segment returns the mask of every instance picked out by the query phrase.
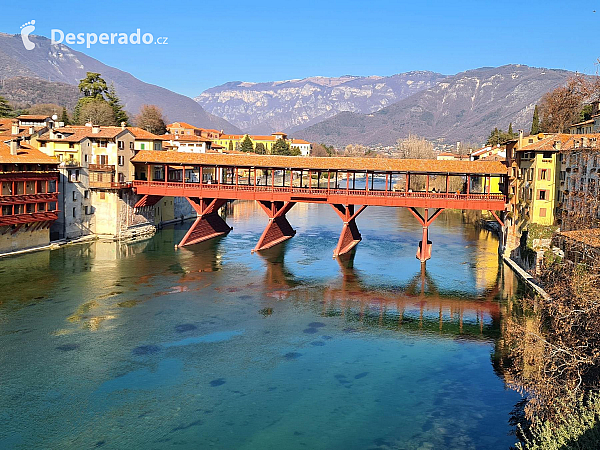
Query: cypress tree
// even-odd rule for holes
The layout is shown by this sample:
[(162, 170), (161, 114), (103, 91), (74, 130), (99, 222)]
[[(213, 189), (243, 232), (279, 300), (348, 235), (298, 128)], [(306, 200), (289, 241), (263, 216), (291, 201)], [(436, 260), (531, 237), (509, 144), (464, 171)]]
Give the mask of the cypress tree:
[(535, 105), (533, 116), (532, 124), (530, 134), (535, 135), (533, 134), (538, 134), (540, 131), (539, 116), (538, 107), (539, 106)]
[(63, 107), (61, 118), (61, 120), (59, 120), (65, 124), (63, 125), (68, 125), (69, 123), (69, 119), (67, 111), (65, 107)]
[(12, 107), (9, 103), (4, 97), (0, 96), (0, 117), (11, 117), (15, 114)]
[(126, 125), (128, 125), (129, 119), (127, 114), (124, 110), (117, 95), (116, 90), (113, 83), (112, 83), (106, 92), (106, 96), (109, 104), (113, 110), (115, 118), (116, 125), (120, 126), (123, 121)]
[(514, 132), (513, 134), (512, 123), (509, 123), (508, 134), (510, 139), (511, 137), (512, 139)]

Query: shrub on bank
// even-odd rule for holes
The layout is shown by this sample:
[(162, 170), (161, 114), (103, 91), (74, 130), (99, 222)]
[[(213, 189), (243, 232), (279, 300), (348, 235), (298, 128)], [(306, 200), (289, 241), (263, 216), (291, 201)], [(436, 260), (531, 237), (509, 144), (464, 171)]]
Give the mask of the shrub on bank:
[(600, 445), (600, 395), (594, 394), (586, 401), (579, 401), (573, 412), (565, 416), (559, 417), (558, 422), (545, 421), (528, 429), (529, 438), (523, 438), (524, 442), (516, 445), (518, 450), (580, 450), (597, 449)]

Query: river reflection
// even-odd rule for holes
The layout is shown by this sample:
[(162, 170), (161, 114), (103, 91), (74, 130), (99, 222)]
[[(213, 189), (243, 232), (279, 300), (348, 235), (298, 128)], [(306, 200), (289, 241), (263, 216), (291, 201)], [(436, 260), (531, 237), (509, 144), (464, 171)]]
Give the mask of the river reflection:
[(407, 211), (369, 207), (357, 221), (364, 239), (353, 254), (337, 261), (331, 258), (342, 225), (337, 215), (328, 205), (296, 205), (287, 216), (299, 233), (285, 244), (254, 255), (250, 253), (268, 219), (253, 203), (235, 203), (226, 220), (235, 228), (227, 237), (186, 248), (174, 248), (191, 223), (164, 228), (151, 239), (129, 243), (92, 243), (0, 261), (0, 378), (0, 447), (5, 448), (218, 448), (277, 449), (508, 448), (515, 440), (510, 434), (509, 413), (520, 396), (506, 388), (489, 360), (496, 351), (508, 299), (520, 294), (521, 286), (497, 258), (497, 240), (490, 234), (463, 223), (461, 214), (444, 213), (432, 227), (433, 257), (424, 268), (414, 256), (421, 231), (418, 224)]

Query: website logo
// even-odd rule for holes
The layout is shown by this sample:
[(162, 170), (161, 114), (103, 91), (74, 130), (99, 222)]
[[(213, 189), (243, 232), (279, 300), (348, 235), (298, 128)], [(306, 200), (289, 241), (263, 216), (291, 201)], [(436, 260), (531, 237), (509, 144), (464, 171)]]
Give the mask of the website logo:
[(26, 23), (21, 26), (21, 36), (24, 47), (28, 50), (32, 50), (35, 48), (35, 44), (29, 39), (29, 35), (35, 30), (35, 20), (31, 20), (31, 21)]
[(135, 45), (144, 44), (148, 45), (151, 44), (168, 45), (168, 37), (159, 37), (155, 38), (153, 34), (148, 32), (142, 33), (139, 27), (133, 33), (115, 32), (104, 32), (99, 34), (79, 32), (80, 33), (66, 32), (60, 29), (51, 29), (51, 42), (53, 45), (63, 43), (70, 45), (79, 44), (85, 44), (88, 49), (93, 45), (97, 44), (106, 45), (112, 45), (117, 44), (124, 45), (131, 44)]

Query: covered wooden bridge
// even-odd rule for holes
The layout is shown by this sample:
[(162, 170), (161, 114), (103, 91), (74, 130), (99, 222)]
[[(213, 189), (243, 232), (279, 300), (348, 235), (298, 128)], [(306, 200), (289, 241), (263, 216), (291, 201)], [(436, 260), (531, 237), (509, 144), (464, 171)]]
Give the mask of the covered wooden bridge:
[(499, 161), (450, 161), (374, 158), (265, 156), (249, 154), (190, 153), (155, 151), (140, 151), (131, 161), (135, 167), (134, 190), (143, 197), (136, 204), (137, 208), (155, 205), (164, 196), (185, 197), (199, 215), (179, 246), (190, 245), (229, 233), (231, 228), (218, 214), (218, 210), (229, 200), (257, 200), (270, 219), (254, 251), (258, 251), (277, 245), (296, 234), (285, 215), (297, 202), (326, 203), (331, 205), (343, 221), (343, 228), (333, 256), (338, 256), (350, 251), (361, 239), (355, 220), (368, 206), (407, 207), (423, 227), (423, 237), (416, 255), (423, 262), (431, 257), (431, 242), (428, 238), (428, 228), (444, 209), (490, 210), (501, 224), (506, 205), (507, 167)]

